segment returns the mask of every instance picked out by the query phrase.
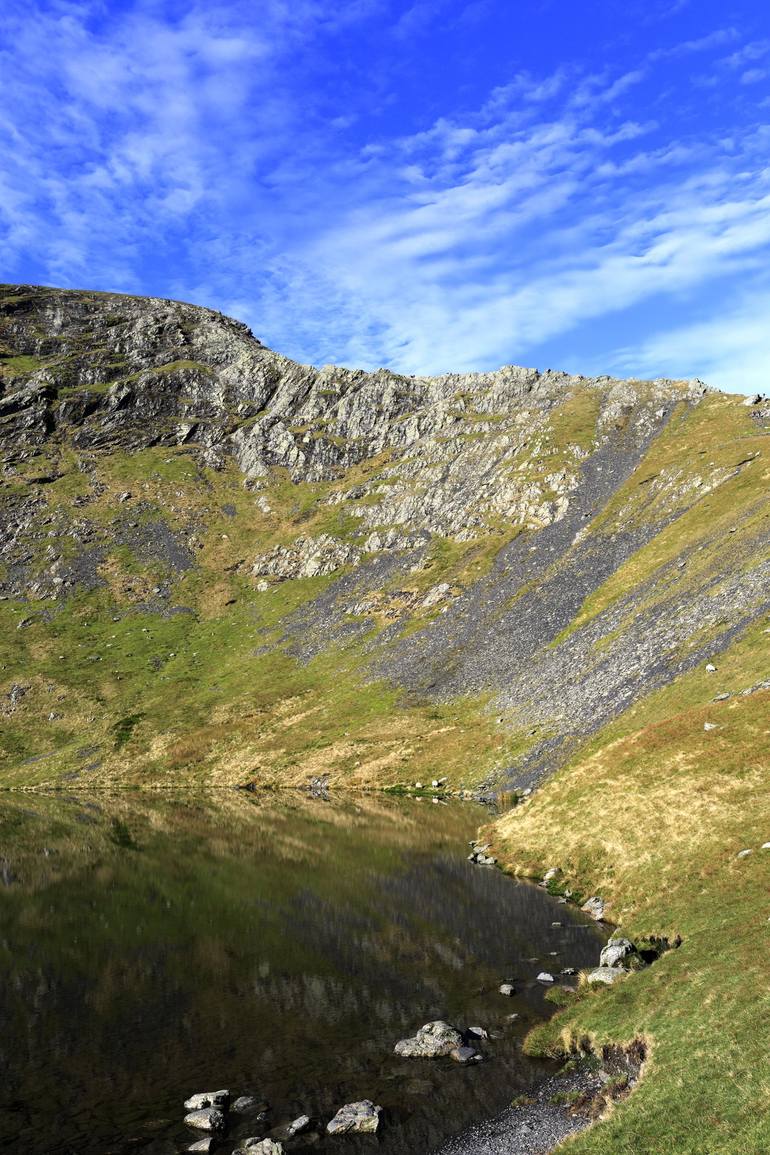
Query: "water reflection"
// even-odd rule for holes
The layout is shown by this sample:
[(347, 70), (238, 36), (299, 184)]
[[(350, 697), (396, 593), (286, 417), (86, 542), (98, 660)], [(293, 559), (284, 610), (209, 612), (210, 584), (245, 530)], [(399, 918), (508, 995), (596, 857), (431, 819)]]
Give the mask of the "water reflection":
[[(343, 1102), (369, 1096), (385, 1108), (380, 1133), (374, 1137), (296, 1140), (319, 1151), (427, 1152), (470, 1121), (496, 1111), (543, 1071), (518, 1049), (526, 1026), (548, 1010), (535, 976), (542, 968), (593, 964), (597, 954), (597, 932), (539, 890), (466, 863), (467, 843), (485, 813), (468, 803), (445, 806), (372, 797), (326, 801), (298, 795), (249, 795), (221, 792), (204, 796), (36, 796), (0, 806), (0, 953), (5, 981), (0, 992), (0, 1148), (47, 1155), (170, 1154), (184, 1149), (192, 1136), (181, 1123), (183, 1099), (195, 1091), (227, 1085), (235, 1094), (257, 1093), (272, 1104), (271, 1125), (283, 1124), (303, 1112), (326, 1120)], [(500, 1033), (489, 1045), (489, 1061), (470, 1069), (451, 1063), (397, 1059), (392, 1044), (428, 1020), (439, 1017)], [(519, 994), (507, 1000), (496, 991), (502, 977), (516, 981)]]

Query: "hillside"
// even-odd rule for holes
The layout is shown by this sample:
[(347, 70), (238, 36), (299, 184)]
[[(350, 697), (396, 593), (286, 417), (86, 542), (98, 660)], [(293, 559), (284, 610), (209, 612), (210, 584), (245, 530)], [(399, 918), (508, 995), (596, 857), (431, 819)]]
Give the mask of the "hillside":
[(609, 919), (635, 940), (661, 934), (682, 946), (608, 989), (582, 990), (526, 1044), (533, 1053), (568, 1054), (643, 1038), (648, 1056), (637, 1090), (568, 1147), (592, 1155), (745, 1155), (770, 1149), (770, 1085), (763, 1059), (770, 823), (770, 506), (767, 500), (770, 402), (712, 392), (696, 381), (618, 381), (507, 367), (496, 372), (424, 378), (297, 365), (264, 347), (244, 326), (216, 313), (176, 302), (20, 286), (0, 288), (0, 490), (1, 784), (6, 787), (58, 786), (305, 785), (324, 775), (332, 786), (397, 788), (446, 775), (450, 790), (518, 790), (520, 802), (487, 831), (505, 868), (532, 877), (558, 867), (552, 890), (603, 897)]
[[(496, 372), (423, 378), (297, 365), (266, 348), (241, 324), (214, 312), (171, 301), (21, 286), (0, 288), (0, 437), (3, 453), (0, 555), (4, 783), (301, 783), (322, 772), (335, 783), (393, 786), (435, 774), (448, 775), (450, 787), (532, 785), (619, 714), (731, 648), (761, 622), (770, 602), (766, 445), (770, 407), (708, 390), (698, 381), (618, 381), (507, 367)], [(704, 673), (694, 679), (704, 702), (723, 685)]]

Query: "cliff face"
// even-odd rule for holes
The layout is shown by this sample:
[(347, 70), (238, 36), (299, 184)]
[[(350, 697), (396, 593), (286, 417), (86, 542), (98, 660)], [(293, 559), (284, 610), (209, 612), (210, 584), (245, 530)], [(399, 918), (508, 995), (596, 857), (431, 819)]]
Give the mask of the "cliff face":
[(770, 407), (707, 391), (699, 382), (597, 380), (507, 366), (497, 372), (424, 378), (297, 365), (264, 347), (242, 324), (208, 310), (170, 301), (19, 286), (0, 287), (0, 436), (4, 465), (0, 495), (0, 600), (5, 781), (22, 783), (85, 776), (94, 781), (302, 781), (319, 772), (339, 781), (393, 784), (447, 769), (453, 785), (506, 781), (528, 785), (558, 764), (575, 745), (648, 694), (727, 649), (766, 612), (770, 598), (765, 457)]

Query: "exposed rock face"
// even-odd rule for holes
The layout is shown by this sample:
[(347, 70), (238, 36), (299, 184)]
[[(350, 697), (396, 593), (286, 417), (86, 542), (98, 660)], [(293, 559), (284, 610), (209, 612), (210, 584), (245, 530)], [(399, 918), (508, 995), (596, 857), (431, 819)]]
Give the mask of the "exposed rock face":
[(272, 576), (280, 580), (321, 576), (335, 572), (347, 564), (356, 564), (361, 556), (360, 550), (325, 533), (316, 538), (298, 538), (289, 547), (277, 546), (269, 553), (257, 559), (251, 573), (256, 576)]
[[(0, 604), (8, 609), (0, 711), (13, 725), (9, 762), (50, 756), (51, 782), (81, 763), (108, 780), (119, 755), (124, 766), (138, 751), (120, 735), (143, 732), (149, 776), (176, 772), (153, 747), (153, 718), (137, 722), (148, 670), (156, 685), (173, 681), (177, 644), (190, 649), (189, 687), (194, 687), (200, 646), (212, 644), (208, 622), (226, 623), (232, 606), (245, 617), (222, 644), (241, 662), (240, 686), (252, 683), (247, 665), (272, 653), (301, 664), (334, 648), (355, 653), (362, 679), (382, 677), (413, 703), (488, 698), (503, 735), (517, 734), (515, 758), (492, 765), (493, 779), (528, 789), (569, 755), (575, 744), (647, 693), (715, 657), (770, 607), (770, 566), (758, 440), (770, 432), (770, 409), (710, 395), (699, 381), (621, 381), (507, 366), (495, 372), (427, 377), (299, 365), (268, 349), (238, 321), (177, 301), (0, 285), (0, 444), (4, 455), (0, 503)], [(101, 647), (90, 646), (88, 629), (130, 614), (150, 615), (146, 624), (185, 615), (183, 639), (147, 655), (104, 630)], [(256, 745), (261, 706), (228, 728), (226, 688), (207, 742), (221, 729), (222, 765), (233, 767)], [(329, 736), (349, 774), (352, 759), (342, 733)], [(90, 756), (77, 731), (102, 724)], [(76, 724), (68, 692), (90, 703)], [(673, 544), (665, 532), (680, 520), (685, 529)], [(77, 670), (63, 688), (57, 672)]]

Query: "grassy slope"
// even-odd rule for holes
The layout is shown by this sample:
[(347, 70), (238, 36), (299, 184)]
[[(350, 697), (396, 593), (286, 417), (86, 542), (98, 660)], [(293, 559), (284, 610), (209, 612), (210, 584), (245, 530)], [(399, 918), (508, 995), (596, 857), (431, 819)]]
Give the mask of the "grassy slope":
[[(0, 662), (8, 685), (19, 681), (30, 688), (13, 713), (3, 720), (1, 767), (5, 786), (51, 785), (90, 766), (80, 779), (90, 785), (238, 783), (257, 778), (264, 784), (293, 784), (319, 772), (351, 785), (384, 785), (449, 773), (455, 785), (469, 785), (490, 766), (510, 759), (516, 739), (502, 734), (485, 710), (485, 697), (442, 704), (408, 702), (396, 688), (367, 678), (361, 646), (328, 651), (306, 665), (289, 656), (282, 642), (284, 618), (324, 590), (331, 577), (287, 581), (259, 593), (248, 571), (254, 556), (278, 542), (289, 542), (299, 533), (345, 533), (347, 515), (323, 503), (332, 485), (293, 485), (278, 473), (265, 492), (271, 514), (262, 514), (236, 471), (200, 470), (185, 452), (164, 449), (93, 459), (104, 492), (81, 511), (95, 524), (111, 527), (118, 512), (128, 517), (136, 499), (146, 503), (141, 520), (162, 520), (172, 531), (198, 521), (196, 569), (174, 576), (125, 547), (113, 547), (99, 570), (106, 586), (56, 604), (0, 602)], [(55, 464), (62, 476), (42, 491), (49, 511), (68, 510), (73, 499), (89, 490), (88, 478), (66, 452)], [(437, 541), (432, 564), (413, 584), (462, 573), (485, 548), (442, 549)], [(172, 581), (171, 603), (195, 612), (166, 616), (141, 607), (157, 582)], [(345, 488), (379, 467), (376, 460), (346, 475)], [(133, 499), (121, 507), (115, 497), (129, 488)], [(29, 462), (28, 473), (40, 472), (40, 461)]]
[[(770, 619), (760, 622), (716, 659), (716, 673), (700, 667), (637, 702), (599, 733), (526, 804), (507, 814), (491, 829), (496, 848), (507, 869), (532, 876), (559, 865), (566, 886), (580, 894), (600, 894), (608, 904), (608, 917), (633, 939), (658, 934), (683, 936), (682, 947), (612, 989), (582, 990), (581, 998), (528, 1040), (533, 1052), (561, 1053), (583, 1043), (628, 1042), (641, 1034), (648, 1041), (651, 1056), (639, 1088), (603, 1122), (566, 1144), (575, 1155), (646, 1155), (650, 1153), (758, 1155), (770, 1148), (770, 1073), (760, 1057), (767, 1053), (765, 1022), (770, 1004), (768, 969), (770, 851), (760, 849), (770, 838), (770, 690), (740, 694), (770, 676)], [(768, 515), (763, 441), (745, 412), (728, 398), (713, 396), (690, 415), (676, 417), (593, 529), (608, 533), (641, 517), (661, 519), (681, 501), (685, 482), (701, 479), (702, 498), (638, 552), (587, 600), (568, 632), (575, 632), (642, 582), (654, 579), (652, 598), (667, 587), (666, 569), (679, 557), (688, 564), (673, 580), (687, 583), (708, 572), (747, 568), (762, 555)]]
[[(651, 1046), (651, 1058), (639, 1089), (604, 1122), (569, 1143), (569, 1151), (598, 1155), (757, 1153), (770, 1149), (770, 1072), (761, 1057), (767, 1054), (766, 1025), (770, 999), (767, 972), (769, 921), (770, 850), (759, 849), (770, 837), (770, 690), (713, 704), (715, 692), (739, 691), (767, 675), (768, 623), (763, 623), (721, 658), (717, 675), (696, 671), (647, 700), (600, 735), (529, 802), (501, 819), (492, 830), (498, 853), (512, 871), (534, 875), (555, 864), (565, 872), (565, 884), (585, 894), (600, 894), (608, 902), (608, 915), (633, 939), (651, 934), (682, 935), (682, 946), (616, 987), (589, 992), (529, 1040), (532, 1051), (560, 1052), (588, 1037), (595, 1042), (627, 1042), (642, 1034)], [(705, 721), (717, 724), (718, 729), (704, 732)], [(752, 848), (751, 856), (736, 858), (743, 848)]]
[[(268, 784), (305, 782), (311, 774), (329, 773), (333, 783), (387, 785), (448, 773), (452, 786), (471, 786), (494, 767), (510, 765), (532, 740), (530, 733), (496, 726), (488, 710), (489, 695), (439, 704), (413, 700), (367, 674), (365, 649), (360, 641), (301, 665), (286, 651), (284, 620), (333, 581), (330, 577), (283, 582), (259, 593), (249, 571), (256, 555), (302, 534), (330, 533), (345, 539), (356, 531), (355, 503), (327, 504), (331, 494), (379, 479), (390, 464), (387, 454), (363, 463), (336, 482), (294, 485), (278, 470), (264, 492), (270, 512), (263, 512), (233, 466), (221, 472), (201, 467), (186, 447), (95, 456), (52, 444), (0, 490), (13, 498), (28, 478), (50, 474), (58, 479), (31, 489), (44, 499), (43, 515), (57, 518), (57, 550), (66, 553), (68, 519), (81, 518), (112, 532), (122, 521), (156, 522), (189, 540), (193, 529), (195, 567), (182, 574), (163, 569), (163, 563), (125, 545), (113, 545), (99, 570), (103, 587), (54, 602), (0, 602), (0, 675), (6, 688), (19, 681), (30, 689), (3, 720), (0, 765), (3, 783), (14, 786), (53, 784), (74, 775), (91, 785), (232, 783), (255, 779)], [(651, 597), (664, 596), (670, 580), (664, 572), (680, 554), (688, 557), (686, 569), (675, 571), (678, 588), (721, 565), (728, 544), (735, 565), (751, 565), (766, 517), (766, 471), (760, 453), (762, 438), (738, 399), (714, 395), (693, 410), (681, 410), (588, 533), (611, 534), (640, 518), (661, 522), (692, 502), (692, 484), (698, 481), (700, 500), (641, 549), (586, 602), (568, 633), (581, 628), (628, 591), (652, 579)], [(418, 598), (442, 580), (459, 590), (485, 572), (500, 547), (520, 530), (515, 526), (493, 525), (474, 543), (433, 539), (428, 567), (390, 582)], [(555, 471), (593, 443), (597, 413), (595, 394), (586, 389), (554, 409), (545, 432), (535, 440), (525, 475)], [(157, 584), (170, 588), (169, 604), (193, 611), (165, 616), (146, 607)], [(440, 610), (410, 607), (401, 621), (402, 632), (423, 629)], [(42, 525), (33, 553), (48, 546), (48, 529)], [(375, 630), (389, 623), (386, 613), (375, 615)], [(387, 611), (393, 591), (385, 588), (383, 606)]]

